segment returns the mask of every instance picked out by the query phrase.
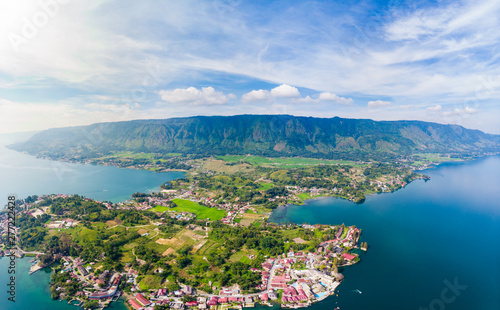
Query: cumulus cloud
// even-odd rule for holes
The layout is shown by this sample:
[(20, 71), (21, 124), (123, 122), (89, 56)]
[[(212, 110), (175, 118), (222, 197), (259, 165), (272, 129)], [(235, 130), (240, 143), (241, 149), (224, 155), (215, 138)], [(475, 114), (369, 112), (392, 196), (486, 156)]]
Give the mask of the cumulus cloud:
[(202, 87), (201, 90), (194, 87), (190, 87), (185, 89), (165, 90), (159, 91), (159, 94), (164, 101), (170, 103), (176, 104), (199, 105), (219, 105), (228, 104), (229, 98), (235, 96), (231, 94), (227, 95), (219, 91), (215, 91), (214, 87)]
[(341, 97), (333, 93), (329, 92), (321, 92), (319, 96), (319, 100), (324, 101), (330, 101), (346, 105), (350, 104), (353, 102), (352, 98), (347, 98)]
[(271, 94), (269, 91), (260, 89), (261, 90), (253, 90), (247, 93), (242, 96), (242, 102), (245, 103), (255, 102), (262, 101), (268, 102), (272, 100)]
[(307, 96), (303, 98), (295, 98), (291, 99), (292, 102), (297, 103), (315, 103), (319, 102), (319, 99), (314, 99), (309, 96)]
[(390, 105), (392, 103), (388, 101), (377, 100), (375, 101), (369, 101), (367, 105), (368, 107), (372, 108), (376, 108)]
[(440, 111), (442, 109), (441, 105), (434, 105), (436, 106), (429, 107), (426, 109), (433, 111)]
[(451, 111), (447, 111), (443, 112), (443, 115), (446, 116), (453, 116), (470, 114), (474, 114), (479, 112), (479, 109), (475, 109), (470, 107), (466, 107), (462, 108), (456, 108)]
[(300, 94), (299, 90), (295, 87), (285, 84), (283, 84), (271, 90), (271, 94), (273, 97), (282, 98), (295, 98), (300, 97)]

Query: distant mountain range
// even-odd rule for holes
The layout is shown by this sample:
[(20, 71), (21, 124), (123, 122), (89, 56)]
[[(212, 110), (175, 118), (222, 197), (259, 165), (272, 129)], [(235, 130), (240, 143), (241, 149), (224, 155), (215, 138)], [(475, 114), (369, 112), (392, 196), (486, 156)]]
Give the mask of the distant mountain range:
[(237, 115), (235, 116), (201, 116), (153, 120), (140, 120), (94, 124), (86, 126), (51, 129), (40, 132), (25, 142), (11, 145), (10, 148), (35, 155), (56, 158), (91, 158), (117, 151), (143, 152), (164, 154), (169, 153), (192, 154), (202, 156), (232, 154), (247, 154), (269, 156), (296, 156), (330, 158), (361, 159), (382, 156), (430, 152), (449, 153), (467, 153), (500, 151), (500, 135), (487, 134), (477, 130), (472, 130), (456, 125), (448, 125), (419, 121), (376, 121), (365, 119), (325, 118), (303, 117), (287, 115)]

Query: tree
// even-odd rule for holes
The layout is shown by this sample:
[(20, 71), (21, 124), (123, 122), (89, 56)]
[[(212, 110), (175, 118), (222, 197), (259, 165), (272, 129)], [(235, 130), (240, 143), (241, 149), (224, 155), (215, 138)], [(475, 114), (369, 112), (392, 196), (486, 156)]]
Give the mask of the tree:
[(170, 293), (171, 292), (176, 291), (180, 289), (180, 286), (175, 282), (173, 282), (169, 281), (166, 285), (166, 287)]
[(99, 307), (99, 303), (95, 300), (89, 300), (85, 302), (83, 306), (84, 309), (93, 309)]

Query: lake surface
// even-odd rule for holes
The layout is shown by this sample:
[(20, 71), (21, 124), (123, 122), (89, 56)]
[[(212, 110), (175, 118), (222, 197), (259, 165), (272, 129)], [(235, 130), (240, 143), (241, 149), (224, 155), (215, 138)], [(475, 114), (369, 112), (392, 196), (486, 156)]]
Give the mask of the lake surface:
[(19, 198), (24, 198), (29, 195), (54, 194), (79, 194), (96, 200), (117, 202), (129, 199), (134, 192), (150, 192), (158, 189), (161, 184), (167, 181), (185, 176), (183, 172), (169, 172), (157, 173), (149, 171), (129, 169), (125, 169), (114, 167), (76, 164), (39, 159), (32, 156), (7, 149), (5, 146), (16, 141), (12, 136), (0, 136), (0, 206), (6, 204), (8, 195), (14, 195)]
[[(424, 172), (432, 178), (427, 182), (419, 180), (396, 192), (371, 196), (362, 204), (358, 205), (342, 199), (330, 198), (311, 200), (302, 206), (279, 207), (273, 214), (270, 220), (280, 222), (336, 224), (356, 225), (363, 230), (361, 240), (369, 244), (369, 252), (361, 254), (361, 263), (344, 269), (345, 281), (338, 287), (338, 294), (312, 306), (310, 310), (343, 309), (457, 309), (500, 309), (500, 157), (496, 156), (463, 163), (444, 164)], [(459, 290), (453, 291), (447, 287), (457, 285)]]

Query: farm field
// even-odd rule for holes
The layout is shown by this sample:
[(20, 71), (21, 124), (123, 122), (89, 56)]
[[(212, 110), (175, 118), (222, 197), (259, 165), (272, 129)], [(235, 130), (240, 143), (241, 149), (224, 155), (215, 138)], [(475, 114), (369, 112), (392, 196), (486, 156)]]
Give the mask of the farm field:
[(226, 155), (224, 156), (218, 156), (215, 158), (228, 162), (241, 162), (248, 163), (254, 165), (282, 166), (293, 167), (299, 167), (311, 165), (337, 165), (335, 164), (344, 165), (355, 165), (355, 162), (351, 161), (339, 160), (330, 160), (309, 158), (295, 157), (270, 158), (266, 157), (258, 156), (231, 155)]
[(208, 219), (212, 221), (222, 219), (226, 215), (224, 211), (199, 205), (198, 203), (188, 200), (176, 198), (172, 200), (176, 203), (177, 207), (171, 208), (170, 211), (183, 212), (188, 212), (193, 213), (197, 215), (197, 219)]
[(165, 212), (171, 209), (171, 208), (164, 206), (158, 205), (154, 207), (149, 209), (148, 211), (157, 212)]

